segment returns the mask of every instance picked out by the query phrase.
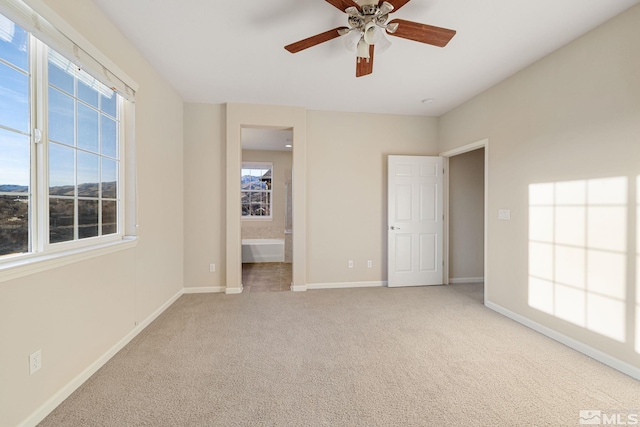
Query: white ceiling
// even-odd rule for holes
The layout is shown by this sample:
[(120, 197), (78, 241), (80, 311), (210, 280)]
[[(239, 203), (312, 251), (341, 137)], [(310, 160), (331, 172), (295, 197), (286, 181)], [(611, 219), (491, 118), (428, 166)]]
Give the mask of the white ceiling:
[(253, 128), (243, 127), (241, 130), (241, 137), (242, 149), (247, 150), (287, 151), (292, 151), (292, 147), (287, 147), (287, 145), (293, 145), (293, 131), (290, 129), (273, 129)]
[[(299, 106), (314, 110), (327, 110), (435, 116), (441, 115), (637, 3), (639, 0), (413, 0), (390, 16), (457, 30), (457, 34), (444, 49), (395, 37), (389, 37), (393, 44), (388, 51), (376, 56), (372, 75), (355, 78), (355, 55), (345, 49), (342, 40), (338, 38), (295, 54), (285, 51), (285, 45), (346, 24), (346, 15), (324, 0), (217, 1), (207, 0), (93, 0), (178, 92), (186, 102), (211, 103), (231, 102)], [(427, 105), (420, 101), (429, 98), (435, 100)]]

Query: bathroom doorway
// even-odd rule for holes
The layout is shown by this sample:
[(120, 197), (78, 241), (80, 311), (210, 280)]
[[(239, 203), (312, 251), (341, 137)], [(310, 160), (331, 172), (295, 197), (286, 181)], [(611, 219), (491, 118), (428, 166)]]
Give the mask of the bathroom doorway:
[(293, 178), (292, 174), (293, 156), (293, 130), (243, 126), (241, 130), (242, 157), (240, 194), (241, 206), (242, 289), (243, 293), (258, 292), (290, 291), (292, 282), (293, 251), (292, 190)]
[(226, 218), (226, 281), (225, 294), (242, 294), (241, 227), (240, 182), (242, 158), (241, 133), (242, 128), (289, 129), (293, 130), (293, 205), (292, 209), (293, 235), (293, 273), (291, 291), (306, 291), (306, 252), (307, 242), (306, 231), (307, 227), (306, 186), (307, 141), (306, 136), (306, 109), (298, 107), (228, 103), (226, 107), (226, 165), (227, 173), (225, 202)]

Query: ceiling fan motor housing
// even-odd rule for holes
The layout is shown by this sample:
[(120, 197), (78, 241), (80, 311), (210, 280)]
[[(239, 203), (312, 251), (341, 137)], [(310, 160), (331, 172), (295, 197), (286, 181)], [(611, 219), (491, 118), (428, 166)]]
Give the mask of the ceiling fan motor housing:
[(365, 5), (361, 7), (362, 11), (362, 14), (367, 15), (374, 15), (379, 11), (379, 7), (376, 5)]

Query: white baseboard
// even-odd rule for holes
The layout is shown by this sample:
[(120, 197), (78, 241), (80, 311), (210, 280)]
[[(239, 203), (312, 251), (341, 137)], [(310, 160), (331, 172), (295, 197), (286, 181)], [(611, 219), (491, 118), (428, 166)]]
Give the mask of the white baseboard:
[(640, 368), (634, 366), (581, 342), (560, 333), (496, 304), (489, 301), (485, 301), (485, 306), (511, 319), (567, 346), (636, 379), (640, 380)]
[(18, 425), (18, 427), (34, 427), (39, 423), (67, 398), (116, 354), (123, 348), (170, 306), (183, 294), (183, 290), (180, 290), (153, 313), (144, 320), (136, 325), (133, 330), (112, 347), (67, 384), (42, 405), (27, 418)]
[(213, 287), (194, 287), (184, 288), (183, 293), (186, 294), (213, 293), (223, 293), (227, 290), (225, 286), (215, 286)]
[(241, 294), (243, 290), (243, 286), (241, 285), (242, 286), (238, 288), (234, 288), (226, 287), (224, 292), (227, 294)]
[(293, 285), (292, 283), (291, 287), (291, 291), (296, 292), (306, 291), (307, 289), (307, 285)]
[(471, 277), (467, 278), (449, 278), (449, 283), (452, 284), (456, 284), (477, 283), (484, 283), (484, 277)]
[(311, 290), (316, 289), (337, 289), (350, 288), (373, 287), (380, 287), (387, 286), (387, 281), (367, 281), (365, 282), (352, 282), (330, 283), (323, 283), (307, 284), (305, 288)]

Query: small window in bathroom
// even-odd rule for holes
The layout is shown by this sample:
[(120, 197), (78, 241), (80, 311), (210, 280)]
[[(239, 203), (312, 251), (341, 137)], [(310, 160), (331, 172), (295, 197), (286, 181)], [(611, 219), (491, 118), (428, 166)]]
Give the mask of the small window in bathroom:
[(242, 164), (241, 175), (241, 199), (242, 219), (248, 219), (252, 218), (261, 219), (271, 219), (272, 215), (272, 177), (273, 163), (250, 163), (246, 162)]

